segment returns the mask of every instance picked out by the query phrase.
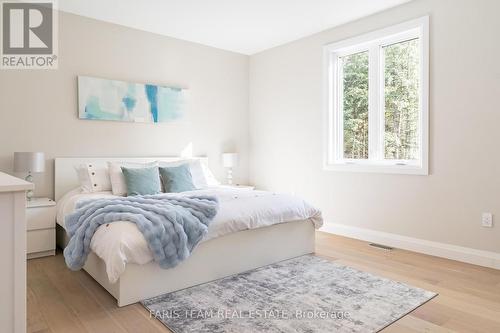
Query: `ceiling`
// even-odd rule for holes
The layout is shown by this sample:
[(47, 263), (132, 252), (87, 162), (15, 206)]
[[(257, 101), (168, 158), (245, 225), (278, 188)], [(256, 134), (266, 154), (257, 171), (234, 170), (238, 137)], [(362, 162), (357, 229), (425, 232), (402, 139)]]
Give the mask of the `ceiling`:
[(163, 35), (249, 55), (340, 25), (409, 1), (410, 0), (64, 0), (58, 2), (60, 10), (72, 13)]

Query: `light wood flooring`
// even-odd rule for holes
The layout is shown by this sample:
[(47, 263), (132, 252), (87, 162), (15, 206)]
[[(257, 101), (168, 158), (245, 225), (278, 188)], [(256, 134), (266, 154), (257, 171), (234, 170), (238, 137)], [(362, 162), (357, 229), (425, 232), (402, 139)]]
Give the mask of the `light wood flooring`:
[[(492, 333), (500, 332), (500, 271), (401, 250), (385, 251), (371, 247), (365, 242), (320, 232), (317, 232), (316, 255), (368, 272), (439, 293), (438, 296), (385, 329), (383, 333), (396, 332), (469, 332)], [(84, 271), (72, 272), (66, 268), (61, 252), (55, 256), (28, 260), (28, 332), (104, 332), (170, 332), (160, 322), (149, 317), (149, 313), (139, 304), (118, 308), (114, 299)]]

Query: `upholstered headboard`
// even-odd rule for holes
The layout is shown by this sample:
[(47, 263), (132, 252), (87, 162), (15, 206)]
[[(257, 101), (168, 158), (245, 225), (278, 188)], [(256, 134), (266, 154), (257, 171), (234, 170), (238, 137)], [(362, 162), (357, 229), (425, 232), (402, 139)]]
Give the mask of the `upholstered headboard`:
[[(172, 162), (184, 159), (186, 159), (181, 157), (122, 157), (124, 158), (116, 157), (73, 157), (69, 158), (55, 158), (55, 199), (56, 201), (69, 191), (79, 186), (78, 176), (75, 169), (76, 166), (87, 163), (92, 163), (95, 165), (100, 165), (105, 166), (108, 161), (115, 162), (129, 162), (144, 163), (156, 161), (168, 162)], [(208, 167), (208, 158), (204, 157), (193, 157), (193, 158), (200, 159), (201, 163)]]

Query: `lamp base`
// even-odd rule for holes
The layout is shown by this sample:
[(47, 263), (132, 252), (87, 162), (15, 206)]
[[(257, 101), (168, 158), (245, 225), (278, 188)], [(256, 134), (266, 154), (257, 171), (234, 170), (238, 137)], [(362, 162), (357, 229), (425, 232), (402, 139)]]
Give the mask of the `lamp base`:
[(233, 183), (233, 181), (232, 168), (228, 168), (227, 171), (227, 185), (232, 185)]
[[(26, 197), (27, 201), (31, 201), (34, 195), (34, 191), (33, 190), (30, 190), (26, 191)], [(32, 173), (28, 173), (28, 174), (25, 178), (25, 180), (31, 183), (33, 183), (33, 178), (31, 174)]]

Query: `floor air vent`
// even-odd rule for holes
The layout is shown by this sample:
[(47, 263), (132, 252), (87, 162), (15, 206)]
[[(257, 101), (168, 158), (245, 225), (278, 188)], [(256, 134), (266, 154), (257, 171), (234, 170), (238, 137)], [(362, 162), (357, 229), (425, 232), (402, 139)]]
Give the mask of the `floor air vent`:
[(380, 249), (388, 251), (391, 251), (395, 248), (392, 248), (392, 247), (379, 244), (373, 243), (369, 243), (370, 246)]

